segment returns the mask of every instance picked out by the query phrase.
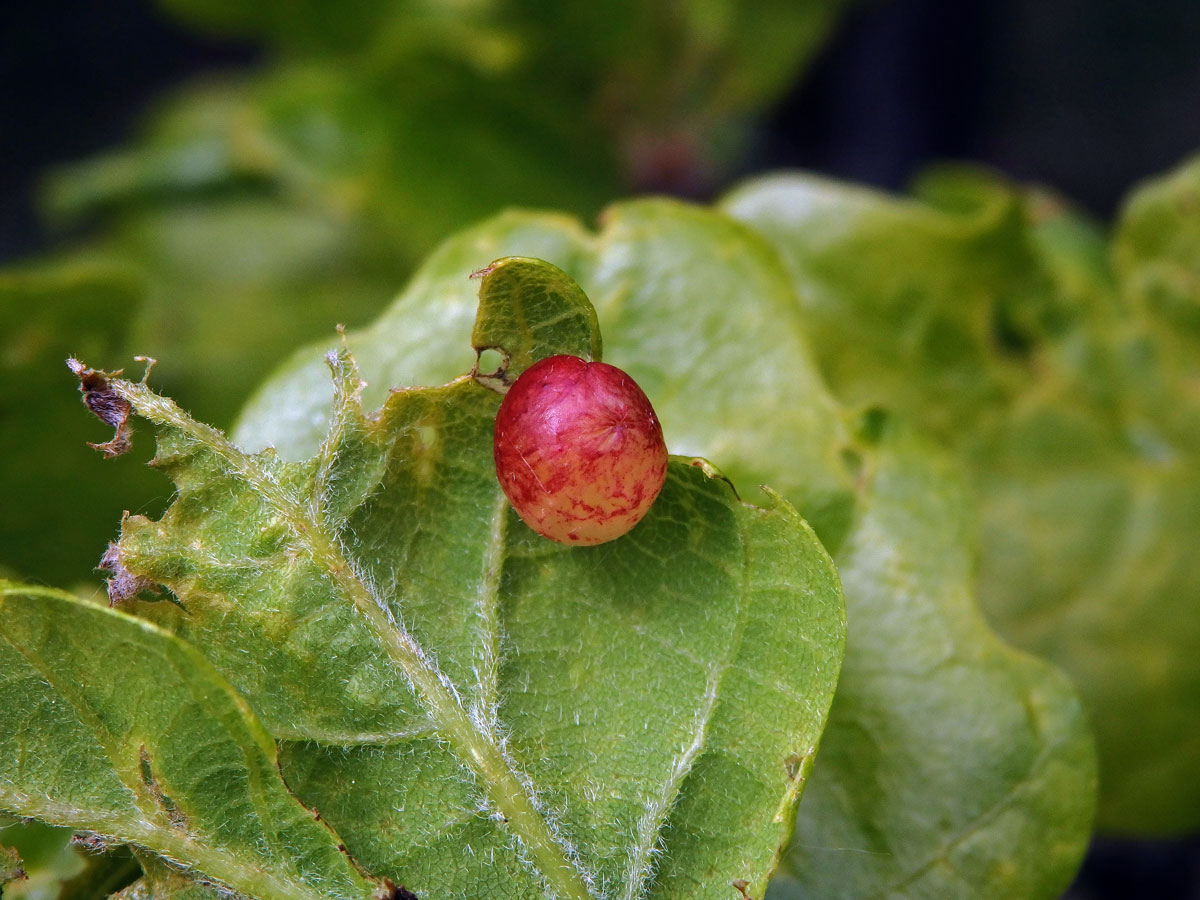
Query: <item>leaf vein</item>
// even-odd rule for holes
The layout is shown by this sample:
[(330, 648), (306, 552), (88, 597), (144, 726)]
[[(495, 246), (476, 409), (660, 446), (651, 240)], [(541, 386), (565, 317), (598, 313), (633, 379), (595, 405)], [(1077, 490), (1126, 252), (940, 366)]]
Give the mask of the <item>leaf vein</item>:
[(153, 392), (146, 385), (120, 380), (112, 385), (144, 417), (176, 431), (208, 448), (232, 472), (282, 513), (299, 543), (320, 567), (328, 572), (337, 591), (350, 602), (384, 646), (392, 660), (409, 681), (428, 716), (466, 767), (475, 773), (489, 799), (534, 864), (551, 894), (569, 900), (591, 900), (590, 878), (560, 830), (555, 828), (527, 778), (523, 775), (496, 736), (482, 731), (464, 706), (458, 690), (393, 613), (389, 605), (335, 536), (328, 534), (320, 521), (315, 520), (304, 503), (281, 485), (260, 463), (262, 458), (243, 455), (223, 434), (188, 417), (174, 402)]

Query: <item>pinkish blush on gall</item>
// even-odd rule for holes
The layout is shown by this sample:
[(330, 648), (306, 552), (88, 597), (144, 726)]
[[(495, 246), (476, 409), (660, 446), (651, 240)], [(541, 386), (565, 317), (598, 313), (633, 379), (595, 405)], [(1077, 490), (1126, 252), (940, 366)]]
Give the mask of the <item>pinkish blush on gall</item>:
[(627, 373), (614, 366), (566, 355), (544, 358), (522, 373), (508, 391), (497, 414), (494, 436), (494, 455), (499, 482), (519, 516), (536, 532), (557, 542), (590, 546), (613, 540), (630, 531), (647, 513), (665, 482), (668, 457), (660, 423), (646, 395)]

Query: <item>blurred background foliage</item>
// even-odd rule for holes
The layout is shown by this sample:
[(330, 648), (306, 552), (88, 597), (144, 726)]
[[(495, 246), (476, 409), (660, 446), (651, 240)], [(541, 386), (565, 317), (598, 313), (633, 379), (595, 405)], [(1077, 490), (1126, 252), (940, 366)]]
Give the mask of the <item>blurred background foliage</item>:
[[(915, 180), (913, 201), (847, 191), (830, 220), (809, 222), (818, 239), (856, 214), (860, 228), (799, 265), (812, 296), (871, 297), (852, 318), (834, 304), (807, 310), (827, 376), (843, 400), (895, 406), (955, 447), (979, 477), (984, 544), (979, 583), (988, 612), (1008, 638), (1063, 665), (1095, 699), (1138, 685), (1121, 700), (1176, 733), (1166, 770), (1200, 753), (1200, 701), (1187, 643), (1194, 631), (1195, 567), (1200, 225), (1195, 165), (1149, 184), (1121, 212), (1111, 242), (1103, 225), (1129, 186), (1200, 146), (1200, 7), (1187, 0), (1163, 0), (1151, 14), (1136, 2), (961, 4), (931, 0), (799, 0), (571, 3), (468, 0), (303, 1), (123, 0), (3, 12), (2, 191), (0, 270), (0, 425), (11, 456), (1, 472), (0, 571), (91, 592), (94, 567), (124, 508), (153, 515), (165, 502), (163, 481), (133, 457), (107, 462), (82, 444), (105, 437), (81, 414), (62, 360), (71, 353), (95, 365), (118, 365), (141, 353), (160, 358), (155, 383), (202, 419), (227, 427), (254, 386), (295, 346), (374, 319), (440, 238), (506, 206), (554, 207), (590, 220), (612, 199), (646, 190), (710, 200), (743, 175), (787, 163), (897, 189), (934, 157), (971, 157), (1055, 185), (1083, 205), (963, 168), (936, 168)], [(1167, 845), (1103, 843), (1073, 897), (1109, 896), (1088, 873), (1112, 884), (1141, 864), (1172, 877), (1162, 896), (1186, 896), (1200, 881), (1194, 838)], [(1195, 827), (1195, 817), (1145, 806), (1147, 768), (1107, 781), (1101, 823), (1118, 832), (1177, 834)], [(77, 858), (60, 835), (6, 827), (0, 838), (28, 845), (26, 896), (39, 896), (38, 866)], [(1093, 710), (1103, 750), (1145, 756), (1146, 735)], [(887, 304), (923, 312), (926, 344), (906, 343)], [(1046, 616), (1082, 584), (1102, 587), (1100, 604)], [(1120, 640), (1145, 612), (1157, 629), (1143, 642)], [(40, 172), (36, 221), (22, 200), (32, 171)], [(1126, 521), (1123, 546), (1092, 522)], [(1014, 539), (1013, 521), (1041, 523), (1040, 531)]]
[[(25, 485), (54, 484), (54, 495), (40, 495), (29, 516), (0, 523), (1, 562), (24, 575), (61, 585), (87, 577), (121, 513), (118, 496), (150, 513), (162, 502), (159, 482), (122, 459), (123, 480), (93, 478), (96, 462), (77, 451), (67, 466), (48, 443), (86, 433), (57, 369), (68, 352), (103, 361), (155, 356), (159, 384), (201, 419), (227, 426), (250, 389), (291, 348), (343, 325), (366, 323), (394, 295), (418, 260), (449, 232), (508, 205), (558, 208), (589, 217), (622, 192), (653, 188), (698, 193), (710, 189), (744, 152), (751, 122), (787, 89), (831, 29), (842, 4), (828, 0), (789, 0), (752, 8), (733, 2), (583, 4), (366, 0), (336, 5), (170, 0), (163, 7), (199, 28), (257, 43), (255, 67), (194, 80), (157, 100), (131, 140), (119, 148), (55, 169), (44, 182), (40, 204), (49, 223), (79, 235), (70, 248), (22, 262), (0, 277), (0, 314), (18, 324), (0, 361), (0, 415), (21, 456), (0, 478), (10, 498)], [(41, 415), (29, 416), (24, 384), (33, 385)], [(69, 288), (63, 303), (46, 301)]]
[(1200, 309), (1200, 246), (1187, 210), (1200, 200), (1200, 162), (1193, 162), (1133, 193), (1110, 237), (1069, 204), (1042, 189), (1027, 189), (989, 173), (954, 166), (925, 171), (911, 197), (898, 197), (805, 174), (766, 175), (737, 189), (722, 203), (729, 212), (769, 237), (788, 267), (824, 372), (836, 394), (853, 405), (885, 405), (920, 423), (966, 462), (974, 490), (981, 538), (977, 580), (982, 604), (997, 628), (1015, 644), (1055, 663), (1073, 676), (1088, 705), (1100, 752), (1102, 790), (1097, 825), (1109, 831), (1164, 835), (1200, 827), (1200, 791), (1189, 788), (1199, 756), (1200, 618), (1192, 613), (1200, 588), (1200, 558), (1194, 551), (1200, 520), (1200, 398), (1194, 310)]

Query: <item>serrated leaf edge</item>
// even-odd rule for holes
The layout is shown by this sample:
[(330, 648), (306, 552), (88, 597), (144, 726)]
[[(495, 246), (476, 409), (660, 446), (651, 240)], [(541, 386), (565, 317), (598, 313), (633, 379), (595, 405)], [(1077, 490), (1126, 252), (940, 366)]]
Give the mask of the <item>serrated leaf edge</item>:
[[(440, 736), (444, 737), (464, 766), (475, 775), (499, 817), (503, 818), (552, 896), (570, 900), (593, 900), (592, 880), (567, 840), (555, 828), (530, 783), (506, 751), (502, 737), (488, 724), (495, 721), (494, 713), (466, 708), (455, 686), (428, 655), (349, 556), (342, 544), (312, 512), (312, 507), (290, 493), (262, 463), (263, 457), (245, 455), (218, 430), (193, 420), (170, 399), (158, 395), (145, 384), (113, 379), (111, 388), (132, 405), (137, 414), (159, 425), (168, 427), (205, 446), (248, 486), (260, 493), (285, 520), (295, 538), (330, 577), (336, 590), (352, 604), (408, 681)], [(358, 397), (358, 376), (344, 351), (331, 357), (339, 402), (334, 416), (345, 416), (347, 408), (362, 415)]]

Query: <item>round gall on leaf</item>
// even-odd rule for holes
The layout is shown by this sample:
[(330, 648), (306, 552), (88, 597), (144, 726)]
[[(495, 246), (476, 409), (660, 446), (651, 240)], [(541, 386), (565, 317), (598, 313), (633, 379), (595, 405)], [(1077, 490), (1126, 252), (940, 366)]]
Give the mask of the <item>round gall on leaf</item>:
[(648, 399), (631, 377), (614, 366), (560, 354), (537, 362), (519, 376), (506, 395), (497, 415), (493, 451), (500, 485), (520, 517), (539, 534), (562, 543), (589, 545), (607, 542), (626, 534), (646, 514), (665, 482), (668, 456), (660, 424)]

